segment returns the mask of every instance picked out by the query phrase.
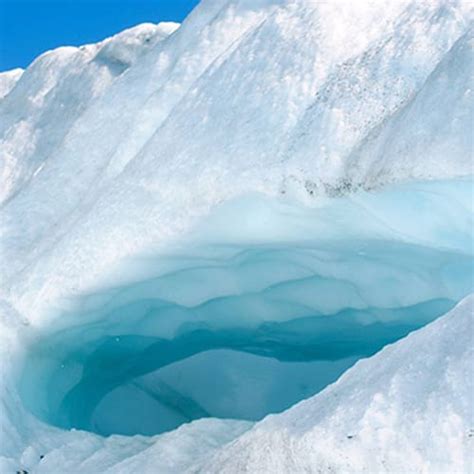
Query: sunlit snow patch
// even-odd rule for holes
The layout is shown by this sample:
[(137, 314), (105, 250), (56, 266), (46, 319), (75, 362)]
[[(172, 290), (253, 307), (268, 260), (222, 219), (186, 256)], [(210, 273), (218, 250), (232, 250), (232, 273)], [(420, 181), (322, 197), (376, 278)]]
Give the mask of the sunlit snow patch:
[(468, 180), (404, 184), (375, 194), (363, 193), (344, 198), (321, 200), (313, 207), (251, 195), (220, 206), (192, 234), (171, 250), (142, 256), (123, 264), (101, 288), (79, 298), (69, 309), (61, 311), (53, 327), (36, 336), (31, 343), (18, 384), (24, 404), (43, 421), (64, 428), (78, 428), (104, 434), (157, 434), (198, 418), (211, 417), (257, 420), (269, 413), (279, 412), (323, 389), (361, 357), (365, 357), (450, 310), (456, 302), (473, 290), (472, 217), (472, 181)]

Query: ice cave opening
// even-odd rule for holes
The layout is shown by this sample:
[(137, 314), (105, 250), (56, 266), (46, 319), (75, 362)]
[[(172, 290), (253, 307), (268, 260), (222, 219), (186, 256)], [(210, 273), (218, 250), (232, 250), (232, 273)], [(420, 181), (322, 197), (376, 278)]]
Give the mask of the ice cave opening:
[[(212, 417), (257, 420), (270, 413), (279, 412), (322, 390), (362, 357), (366, 357), (448, 311), (473, 288), (473, 259), (469, 233), (472, 220), (468, 206), (459, 206), (458, 216), (451, 224), (453, 231), (439, 230), (449, 198), (470, 199), (473, 183), (460, 181), (449, 186), (432, 183), (351, 198), (332, 199), (312, 208), (254, 196), (227, 204), (213, 214), (195, 233), (171, 251), (145, 255), (121, 266), (120, 277), (77, 298), (71, 306), (62, 310), (54, 326), (38, 333), (29, 345), (18, 380), (18, 390), (25, 406), (40, 419), (57, 427), (81, 429), (103, 434), (159, 434), (201, 417)], [(420, 215), (413, 202), (436, 209), (418, 226), (413, 225)]]

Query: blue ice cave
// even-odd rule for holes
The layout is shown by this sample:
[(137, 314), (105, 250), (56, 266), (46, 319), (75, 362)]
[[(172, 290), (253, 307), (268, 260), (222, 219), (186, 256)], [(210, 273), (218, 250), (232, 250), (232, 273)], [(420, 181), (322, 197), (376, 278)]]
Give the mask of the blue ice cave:
[[(54, 325), (35, 335), (27, 351), (18, 384), (23, 402), (34, 415), (55, 426), (87, 430), (101, 434), (158, 434), (200, 417), (212, 417), (257, 420), (268, 414), (281, 411), (325, 388), (359, 359), (368, 356), (445, 313), (473, 289), (472, 214), (468, 201), (472, 196), (472, 181), (458, 180), (451, 183), (418, 183), (395, 187), (379, 193), (359, 193), (351, 197), (319, 200), (311, 206), (289, 201), (253, 196), (237, 199), (214, 209), (204, 221), (172, 248), (162, 248), (122, 263), (101, 285), (76, 298), (58, 313)], [(449, 206), (450, 200), (458, 204), (456, 214)], [(449, 223), (443, 213), (449, 208)]]

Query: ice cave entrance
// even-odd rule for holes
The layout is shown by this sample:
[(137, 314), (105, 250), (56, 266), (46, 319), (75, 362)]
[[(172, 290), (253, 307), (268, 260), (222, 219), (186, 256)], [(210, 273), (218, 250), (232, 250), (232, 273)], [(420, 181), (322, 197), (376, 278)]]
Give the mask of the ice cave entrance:
[[(201, 417), (212, 417), (257, 420), (270, 413), (279, 412), (323, 389), (356, 362), (443, 314), (472, 289), (473, 258), (467, 249), (469, 236), (433, 232), (437, 222), (426, 223), (416, 235), (399, 233), (416, 217), (406, 190), (400, 195), (378, 198), (375, 209), (369, 195), (363, 205), (342, 199), (312, 209), (251, 197), (223, 207), (204, 223), (191, 238), (172, 251), (139, 258), (122, 266), (119, 278), (79, 298), (69, 310), (62, 313), (53, 328), (42, 331), (30, 346), (17, 384), (25, 406), (39, 418), (57, 427), (82, 429), (102, 434), (159, 434)], [(390, 225), (376, 216), (391, 214)]]

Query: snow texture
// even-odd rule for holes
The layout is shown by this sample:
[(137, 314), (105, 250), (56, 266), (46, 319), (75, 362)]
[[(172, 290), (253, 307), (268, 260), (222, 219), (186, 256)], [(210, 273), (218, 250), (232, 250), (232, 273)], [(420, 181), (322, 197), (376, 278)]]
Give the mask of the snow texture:
[(4, 97), (9, 93), (21, 76), (24, 69), (18, 68), (12, 70), (0, 73), (0, 99)]
[[(395, 1), (203, 0), (183, 23), (141, 24), (94, 45), (61, 48), (41, 54), (27, 69), (0, 73), (0, 216), (2, 279), (0, 298), (0, 472), (27, 469), (30, 473), (229, 472), (473, 472), (473, 360), (472, 348), (473, 232), (472, 130), (474, 102), (472, 91), (473, 3), (467, 0)], [(346, 343), (335, 358), (311, 352), (290, 363), (289, 341), (308, 350), (335, 338), (342, 327), (374, 345), (361, 351)], [(101, 436), (93, 432), (139, 434), (130, 406), (116, 400), (161, 410), (159, 436)], [(177, 343), (192, 336), (193, 323), (218, 338), (219, 345), (170, 360), (186, 346)], [(168, 364), (149, 366), (139, 336), (175, 344)], [(211, 367), (225, 380), (237, 379), (211, 401), (209, 385), (194, 388), (192, 376)], [(139, 361), (109, 372), (100, 368), (118, 354), (120, 362), (128, 362), (126, 350), (110, 348), (116, 337), (134, 336), (129, 347)], [(377, 322), (382, 329), (398, 324), (403, 330), (373, 340), (363, 329)], [(355, 362), (427, 323), (424, 327), (349, 369), (336, 383), (314, 395)], [(144, 409), (140, 421), (144, 434), (158, 433), (154, 419)], [(77, 403), (63, 403), (77, 380), (82, 381)], [(334, 325), (320, 333), (311, 331), (324, 317)], [(275, 391), (263, 378), (271, 372), (279, 388)], [(328, 359), (340, 365), (321, 377)], [(244, 376), (259, 380), (252, 394)], [(143, 303), (148, 296), (156, 306), (152, 315)], [(81, 398), (91, 386), (104, 393)], [(168, 409), (174, 396), (179, 414)], [(238, 419), (199, 418), (204, 414)], [(95, 410), (75, 410), (82, 402)], [(131, 317), (126, 311), (127, 304), (136, 305)], [(83, 376), (90, 367), (96, 379)], [(339, 325), (343, 313), (350, 324)]]

